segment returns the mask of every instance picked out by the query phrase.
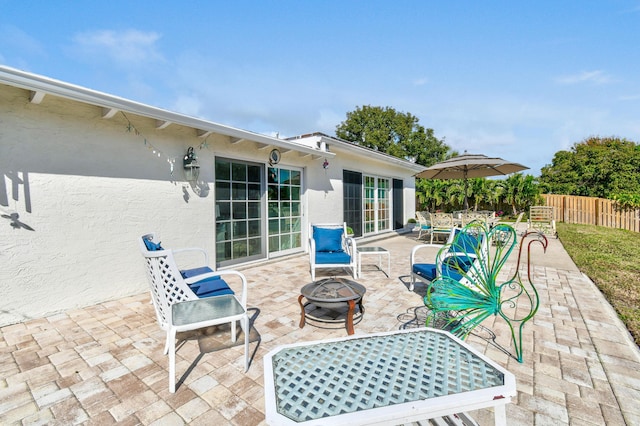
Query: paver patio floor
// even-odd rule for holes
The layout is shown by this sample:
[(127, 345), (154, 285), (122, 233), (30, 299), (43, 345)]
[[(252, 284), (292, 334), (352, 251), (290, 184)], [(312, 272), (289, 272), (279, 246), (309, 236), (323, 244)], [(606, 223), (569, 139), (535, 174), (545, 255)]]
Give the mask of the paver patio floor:
[[(154, 311), (147, 293), (0, 328), (0, 424), (119, 424), (170, 425), (187, 423), (197, 425), (264, 425), (263, 356), (277, 345), (345, 336), (345, 328), (320, 328), (311, 324), (299, 329), (300, 310), (297, 300), (301, 286), (310, 282), (308, 258), (301, 255), (241, 269), (249, 281), (249, 305), (252, 318), (251, 347), (252, 359), (249, 371), (244, 374), (242, 346), (230, 346), (227, 333), (220, 339), (217, 333), (186, 341), (179, 349), (177, 356), (178, 388), (175, 394), (168, 393), (168, 358), (162, 354), (165, 335), (157, 325)], [(558, 240), (550, 239), (547, 253), (534, 252), (534, 281), (542, 299), (538, 314), (525, 328), (524, 362), (520, 364), (480, 338), (471, 335), (468, 342), (516, 375), (518, 396), (507, 408), (508, 423), (515, 425), (640, 425), (640, 352), (611, 308), (588, 278), (579, 272)], [(416, 243), (416, 233), (388, 237), (374, 241), (358, 241), (363, 245), (380, 245), (391, 251), (391, 278), (369, 265), (363, 265), (363, 275), (358, 281), (366, 286), (364, 318), (355, 327), (357, 334), (392, 330), (415, 325), (415, 308), (423, 306), (424, 286), (418, 285), (413, 293), (408, 290), (409, 252)], [(494, 415), (488, 409), (471, 413), (480, 424), (492, 424)], [(492, 326), (501, 340), (505, 335), (506, 327), (497, 320)], [(144, 280), (142, 258), (139, 279)], [(317, 278), (330, 275), (322, 270)]]

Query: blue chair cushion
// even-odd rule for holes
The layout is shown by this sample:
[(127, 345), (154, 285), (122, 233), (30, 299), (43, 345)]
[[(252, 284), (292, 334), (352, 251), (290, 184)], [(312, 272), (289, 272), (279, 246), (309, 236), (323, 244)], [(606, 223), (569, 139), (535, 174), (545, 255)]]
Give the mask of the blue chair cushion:
[(163, 250), (163, 249), (160, 242), (156, 243), (147, 238), (144, 238), (143, 240), (148, 251), (156, 251)]
[(234, 293), (223, 279), (219, 277), (215, 277), (202, 280), (194, 283), (190, 285), (191, 290), (200, 298), (230, 294), (233, 295)]
[(459, 232), (456, 236), (451, 246), (449, 251), (453, 252), (476, 253), (480, 249), (481, 238), (475, 235), (469, 233), (463, 232)]
[(455, 269), (465, 271), (463, 272), (468, 272), (476, 258), (465, 256), (450, 256), (445, 259), (443, 263), (443, 268), (446, 267), (455, 270)]
[(340, 250), (341, 251), (327, 252), (316, 252), (316, 264), (349, 264), (351, 261), (351, 256), (344, 251)]
[(324, 228), (313, 226), (313, 237), (315, 241), (316, 252), (337, 252), (342, 251), (342, 244), (343, 228)]
[(414, 274), (418, 275), (430, 281), (434, 280), (436, 277), (436, 264), (414, 264), (412, 269)]
[[(442, 266), (442, 276), (448, 277), (457, 281), (463, 278), (463, 274), (469, 271), (474, 261), (472, 257), (452, 256), (445, 259)], [(430, 281), (433, 281), (437, 276), (436, 264), (414, 264), (412, 269), (413, 273)]]
[(205, 267), (200, 267), (191, 269), (183, 270), (179, 271), (184, 279), (191, 278), (191, 277), (207, 273), (213, 272), (213, 271), (210, 267), (204, 266)]

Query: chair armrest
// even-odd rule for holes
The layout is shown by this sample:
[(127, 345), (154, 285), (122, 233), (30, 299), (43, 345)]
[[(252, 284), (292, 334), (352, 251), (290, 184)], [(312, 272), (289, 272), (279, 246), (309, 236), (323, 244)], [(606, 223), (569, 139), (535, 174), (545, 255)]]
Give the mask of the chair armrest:
[(209, 264), (208, 259), (208, 255), (207, 251), (201, 248), (197, 248), (193, 247), (195, 248), (188, 248), (174, 249), (172, 250), (173, 254), (185, 253), (194, 252), (198, 252), (204, 255), (204, 264), (207, 265)]
[(356, 240), (352, 237), (346, 237), (344, 238), (345, 244), (346, 249), (347, 247), (347, 251), (351, 256), (355, 256), (357, 252), (357, 245)]
[(427, 248), (435, 248), (440, 249), (444, 246), (441, 244), (420, 244), (415, 246), (414, 246), (411, 251), (410, 258), (410, 266), (412, 267), (415, 262), (415, 258), (417, 253), (420, 249)]
[(247, 281), (245, 276), (241, 273), (237, 271), (233, 270), (221, 270), (217, 271), (203, 274), (183, 280), (189, 285), (202, 280), (217, 277), (221, 277), (224, 275), (232, 275), (236, 276), (240, 278), (242, 282), (242, 292), (240, 301), (243, 307), (246, 309), (247, 293)]

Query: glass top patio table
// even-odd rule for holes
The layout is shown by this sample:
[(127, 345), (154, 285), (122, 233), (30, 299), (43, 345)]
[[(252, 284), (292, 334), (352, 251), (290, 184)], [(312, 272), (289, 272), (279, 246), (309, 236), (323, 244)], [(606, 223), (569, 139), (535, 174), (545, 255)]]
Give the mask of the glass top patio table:
[(399, 424), (487, 407), (494, 407), (496, 424), (506, 424), (505, 406), (516, 393), (515, 376), (448, 332), (426, 328), (422, 328), (279, 346), (264, 357), (266, 422), (271, 425), (315, 424), (346, 424), (350, 425)]

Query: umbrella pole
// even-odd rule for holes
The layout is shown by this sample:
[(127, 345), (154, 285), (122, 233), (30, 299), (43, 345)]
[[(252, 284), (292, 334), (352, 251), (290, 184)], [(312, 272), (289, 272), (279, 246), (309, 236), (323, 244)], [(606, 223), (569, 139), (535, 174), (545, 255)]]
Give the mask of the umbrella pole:
[(467, 211), (468, 211), (468, 201), (467, 196), (468, 182), (467, 177), (468, 171), (467, 173), (467, 168), (465, 165), (464, 170), (464, 210)]

